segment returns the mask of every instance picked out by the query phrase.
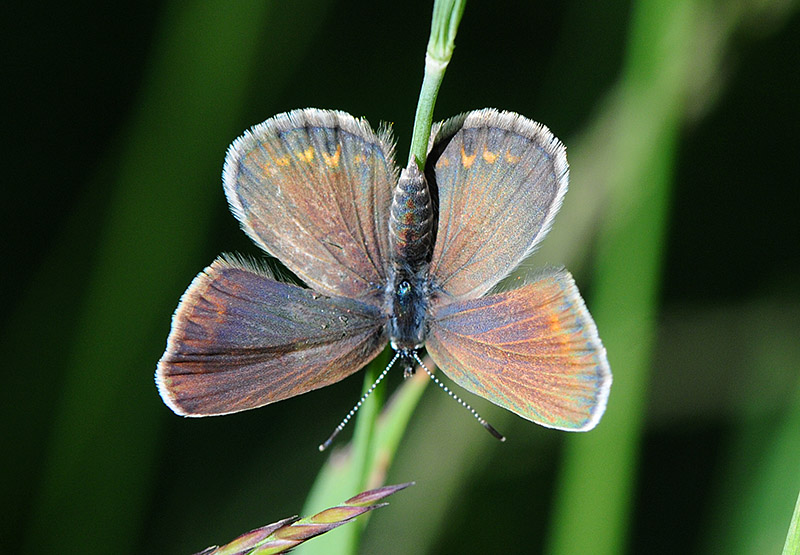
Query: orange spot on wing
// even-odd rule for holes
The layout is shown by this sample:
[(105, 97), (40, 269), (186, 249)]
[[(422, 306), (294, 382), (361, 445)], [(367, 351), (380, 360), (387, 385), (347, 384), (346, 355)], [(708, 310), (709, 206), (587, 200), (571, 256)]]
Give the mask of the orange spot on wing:
[(514, 155), (507, 151), (505, 155), (505, 160), (510, 163), (518, 163), (521, 157)]
[(548, 318), (548, 322), (550, 331), (554, 334), (561, 332), (561, 322), (558, 313), (551, 313)]
[(290, 165), (291, 161), (290, 157), (288, 156), (284, 156), (275, 159), (275, 164), (279, 166), (286, 166)]
[(298, 153), (298, 158), (308, 163), (312, 161), (314, 157), (315, 151), (314, 147), (309, 146), (306, 150)]
[(484, 150), (482, 156), (482, 157), (487, 163), (492, 164), (496, 161), (499, 156), (499, 155), (488, 150)]
[(461, 154), (462, 165), (466, 168), (470, 168), (473, 164), (476, 158), (476, 154), (471, 155), (467, 155), (462, 145)]
[(334, 168), (339, 166), (339, 164), (341, 153), (341, 144), (338, 144), (336, 150), (336, 151), (333, 155), (329, 155), (323, 151), (321, 152), (323, 160), (328, 167)]
[(271, 163), (268, 161), (258, 163), (257, 161), (258, 168), (259, 167), (263, 173), (271, 175), (275, 173), (275, 169), (273, 168)]

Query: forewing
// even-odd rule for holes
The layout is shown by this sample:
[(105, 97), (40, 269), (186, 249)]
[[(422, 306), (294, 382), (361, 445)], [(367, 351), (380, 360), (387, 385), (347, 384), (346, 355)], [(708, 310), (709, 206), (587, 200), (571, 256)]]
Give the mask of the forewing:
[(391, 139), (386, 131), (377, 136), (365, 120), (357, 119), (343, 112), (305, 109), (276, 116), (254, 127), (234, 142), (228, 150), (223, 175), (225, 192), (232, 210), (246, 232), (258, 245), (278, 259), (314, 289), (330, 294), (355, 298), (371, 297), (374, 305), (385, 283), (385, 266), (388, 249), (388, 221), (392, 188), (396, 180)]
[(382, 317), (378, 309), (358, 301), (340, 297), (327, 297), (308, 289), (274, 280), (265, 272), (240, 261), (219, 259), (195, 278), (183, 296), (174, 316), (166, 350), (158, 364), (156, 379), (160, 394), (167, 405), (180, 415), (197, 416), (225, 414), (258, 407), (335, 383), (357, 371), (378, 354), (386, 344)]
[(443, 122), (436, 133), (426, 172), (429, 180), (438, 191), (439, 219), (430, 271), (435, 287), (453, 297), (474, 298), (484, 294), (531, 252), (547, 232), (567, 190), (568, 172), (565, 148), (546, 127), (513, 113), (482, 109)]
[(527, 419), (548, 427), (571, 431), (585, 431), (594, 427), (604, 412), (612, 378), (606, 356), (594, 323), (569, 273), (560, 271), (550, 273), (536, 281), (517, 289), (479, 298), (434, 307), (430, 331), (426, 345), (429, 354), (447, 376), (466, 389)]

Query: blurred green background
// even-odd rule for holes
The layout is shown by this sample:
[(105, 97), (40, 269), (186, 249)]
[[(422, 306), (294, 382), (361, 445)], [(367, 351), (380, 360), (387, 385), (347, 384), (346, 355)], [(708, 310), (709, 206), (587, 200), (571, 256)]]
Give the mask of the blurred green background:
[[(591, 434), (572, 435), (536, 427), (468, 394), (463, 396), (510, 439), (500, 445), (437, 388), (427, 388), (387, 482), (417, 481), (417, 486), (394, 496), (371, 520), (361, 549), (365, 553), (775, 553), (781, 549), (800, 484), (800, 51), (800, 15), (795, 1), (624, 1), (601, 2), (468, 2), (434, 118), (488, 106), (515, 111), (548, 125), (567, 145), (572, 171), (570, 193), (549, 237), (524, 268), (564, 264), (574, 272), (608, 348), (614, 379), (606, 417)], [(232, 2), (44, 3), (9, 9), (3, 23), (6, 155), (2, 236), (7, 245), (0, 347), (5, 356), (0, 405), (3, 427), (0, 553), (189, 553), (298, 512), (325, 457), (316, 450), (360, 395), (360, 378), (259, 410), (220, 418), (178, 419), (160, 401), (153, 382), (155, 364), (164, 349), (172, 312), (191, 278), (223, 251), (258, 254), (227, 209), (219, 178), (226, 147), (244, 129), (282, 111), (304, 107), (334, 108), (394, 125), (399, 160), (406, 159), (429, 29), (431, 2)]]

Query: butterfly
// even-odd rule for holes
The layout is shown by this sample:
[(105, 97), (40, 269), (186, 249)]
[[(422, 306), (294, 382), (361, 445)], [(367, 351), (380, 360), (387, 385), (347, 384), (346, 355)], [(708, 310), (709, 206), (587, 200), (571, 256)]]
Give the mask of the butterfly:
[(571, 275), (563, 269), (549, 269), (514, 289), (501, 289), (497, 284), (534, 250), (549, 230), (567, 189), (568, 171), (565, 147), (546, 127), (513, 113), (487, 109), (469, 112), (433, 126), (427, 161), (422, 171), (413, 161), (400, 172), (394, 162), (394, 143), (388, 127), (375, 132), (366, 121), (340, 111), (302, 109), (278, 115), (246, 131), (228, 149), (223, 172), (224, 191), (231, 209), (246, 234), (263, 250), (275, 257), (309, 287), (282, 281), (261, 265), (231, 256), (221, 256), (193, 280), (174, 313), (166, 350), (158, 364), (155, 378), (162, 399), (177, 414), (187, 416), (219, 415), (256, 408), (336, 383), (361, 369), (389, 344), (410, 366), (423, 347), (445, 375), (463, 388), (540, 425), (580, 432), (594, 428), (605, 410), (612, 378), (604, 347)]

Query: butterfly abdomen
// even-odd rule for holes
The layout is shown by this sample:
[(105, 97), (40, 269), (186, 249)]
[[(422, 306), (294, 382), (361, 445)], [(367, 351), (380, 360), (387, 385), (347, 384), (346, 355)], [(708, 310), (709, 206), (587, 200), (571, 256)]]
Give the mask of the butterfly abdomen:
[(424, 176), (413, 161), (402, 172), (397, 184), (394, 189), (389, 222), (389, 232), (392, 260), (395, 265), (404, 265), (416, 270), (429, 262), (432, 249), (433, 211), (430, 193)]
[(390, 264), (385, 300), (387, 312), (390, 316), (389, 333), (392, 346), (401, 352), (419, 348), (424, 341), (426, 333), (426, 315), (429, 295), (428, 270), (432, 248), (433, 221), (434, 217), (430, 192), (424, 176), (413, 161), (402, 172), (394, 191), (389, 220)]

